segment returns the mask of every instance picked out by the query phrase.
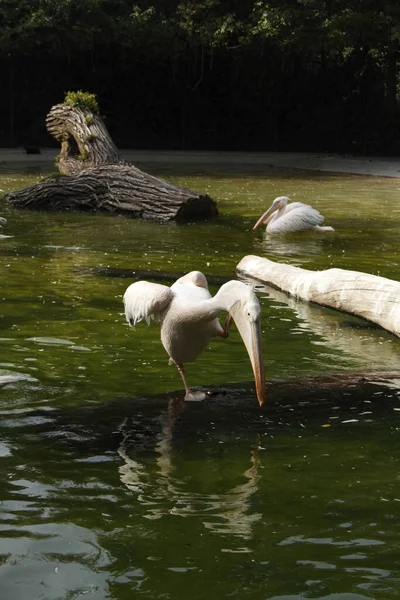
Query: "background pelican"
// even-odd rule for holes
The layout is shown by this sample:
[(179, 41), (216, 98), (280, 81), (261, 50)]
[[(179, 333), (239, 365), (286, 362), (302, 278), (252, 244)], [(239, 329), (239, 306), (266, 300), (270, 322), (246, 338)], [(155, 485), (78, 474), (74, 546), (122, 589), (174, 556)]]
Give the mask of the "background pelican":
[[(2, 227), (2, 226), (6, 224), (7, 223), (7, 219), (2, 217), (0, 217), (0, 231)], [(14, 236), (12, 236), (6, 235), (0, 234), (0, 239), (4, 239), (9, 238)]]
[(253, 231), (257, 229), (262, 223), (267, 223), (266, 231), (270, 233), (288, 233), (305, 231), (310, 230), (321, 232), (328, 231), (335, 231), (331, 226), (321, 226), (325, 218), (317, 210), (310, 206), (302, 203), (296, 202), (288, 203), (290, 198), (286, 196), (280, 196), (275, 199), (269, 208), (259, 219), (253, 227)]
[[(193, 271), (180, 278), (170, 287), (145, 281), (138, 281), (129, 286), (124, 295), (125, 314), (129, 324), (133, 327), (144, 318), (149, 325), (150, 317), (161, 323), (161, 341), (170, 358), (170, 362), (176, 365), (181, 375), (185, 389), (185, 400), (203, 400), (206, 395), (201, 392), (192, 392), (187, 384), (184, 369), (184, 362), (194, 362), (206, 348), (212, 337), (219, 336), (223, 338), (227, 337), (232, 318), (235, 322), (243, 340), (250, 358), (254, 373), (257, 397), (261, 407), (264, 401), (266, 390), (264, 365), (262, 357), (261, 344), (260, 309), (258, 299), (250, 286), (238, 281), (230, 281), (221, 286), (214, 298), (210, 295), (206, 278), (200, 271)], [(223, 329), (217, 317), (222, 310), (229, 313)]]

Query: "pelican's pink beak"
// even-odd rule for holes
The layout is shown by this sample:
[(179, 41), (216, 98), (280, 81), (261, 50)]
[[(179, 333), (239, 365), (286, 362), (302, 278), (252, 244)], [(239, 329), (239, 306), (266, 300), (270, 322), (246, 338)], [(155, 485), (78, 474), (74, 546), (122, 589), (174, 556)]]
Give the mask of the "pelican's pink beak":
[(250, 322), (239, 308), (231, 311), (232, 316), (245, 345), (250, 359), (254, 375), (256, 392), (260, 407), (263, 405), (266, 397), (266, 387), (265, 370), (262, 353), (261, 332), (260, 317)]
[(266, 396), (266, 382), (264, 361), (262, 356), (261, 333), (261, 326), (259, 321), (252, 324), (250, 337), (252, 346), (251, 351), (249, 355), (253, 370), (257, 397), (260, 407), (263, 406)]
[(272, 214), (279, 208), (279, 206), (272, 204), (265, 213), (261, 216), (253, 227), (252, 230), (254, 231), (262, 224), (267, 221)]

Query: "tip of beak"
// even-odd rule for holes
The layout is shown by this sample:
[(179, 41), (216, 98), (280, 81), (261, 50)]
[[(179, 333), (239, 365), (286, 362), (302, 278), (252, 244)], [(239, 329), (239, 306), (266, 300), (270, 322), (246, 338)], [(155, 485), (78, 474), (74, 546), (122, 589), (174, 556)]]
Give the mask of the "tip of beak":
[(258, 402), (260, 407), (263, 407), (265, 400), (265, 391), (261, 396), (261, 394), (257, 396)]

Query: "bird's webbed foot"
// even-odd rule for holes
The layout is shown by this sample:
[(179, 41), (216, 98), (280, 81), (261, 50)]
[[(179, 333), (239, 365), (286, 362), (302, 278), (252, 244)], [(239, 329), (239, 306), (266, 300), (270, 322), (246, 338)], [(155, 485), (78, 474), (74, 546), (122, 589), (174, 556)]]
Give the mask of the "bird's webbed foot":
[(205, 400), (207, 396), (207, 394), (203, 392), (199, 391), (194, 392), (190, 390), (186, 393), (186, 394), (184, 398), (185, 401), (192, 402), (197, 402)]

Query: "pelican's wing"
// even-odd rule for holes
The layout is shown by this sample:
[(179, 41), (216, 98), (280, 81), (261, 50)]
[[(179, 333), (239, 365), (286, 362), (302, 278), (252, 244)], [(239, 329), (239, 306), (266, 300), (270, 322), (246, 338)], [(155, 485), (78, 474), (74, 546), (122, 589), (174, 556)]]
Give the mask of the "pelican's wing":
[(173, 291), (168, 287), (160, 284), (152, 283), (145, 281), (139, 281), (130, 285), (127, 289), (124, 295), (125, 316), (129, 324), (133, 327), (139, 322), (145, 319), (148, 325), (151, 317), (155, 320), (160, 320), (160, 315), (170, 302), (173, 296)]
[(200, 271), (193, 271), (178, 279), (171, 287), (171, 289), (179, 298), (184, 300), (185, 303), (191, 303), (211, 298), (206, 277)]
[(298, 202), (294, 202), (287, 205), (284, 214), (271, 221), (268, 228), (269, 232), (286, 233), (308, 230), (323, 223), (324, 217), (319, 212), (319, 211), (308, 205)]

